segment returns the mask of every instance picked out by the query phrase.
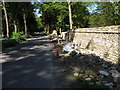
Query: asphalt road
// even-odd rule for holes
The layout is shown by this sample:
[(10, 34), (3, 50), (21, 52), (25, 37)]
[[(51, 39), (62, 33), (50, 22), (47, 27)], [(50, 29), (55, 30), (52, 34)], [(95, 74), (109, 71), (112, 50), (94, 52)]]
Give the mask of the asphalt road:
[(55, 56), (55, 50), (53, 50), (53, 43), (52, 43), (49, 41), (47, 36), (43, 36), (39, 35), (41, 36), (36, 36), (32, 38), (31, 38), (24, 42), (15, 46), (15, 47), (10, 48), (7, 50), (2, 52), (2, 88), (64, 88), (69, 88), (69, 84), (73, 81), (71, 77), (68, 75), (62, 72), (62, 70), (58, 67), (59, 65), (57, 60), (58, 60)]

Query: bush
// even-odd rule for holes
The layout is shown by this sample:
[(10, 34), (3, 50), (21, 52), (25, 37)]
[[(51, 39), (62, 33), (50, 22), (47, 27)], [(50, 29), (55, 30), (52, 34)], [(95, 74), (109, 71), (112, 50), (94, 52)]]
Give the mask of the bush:
[(22, 32), (18, 32), (18, 33), (13, 32), (12, 35), (12, 39), (16, 39), (17, 42), (21, 42), (26, 40), (28, 36), (24, 35), (23, 34)]
[(21, 36), (22, 35), (24, 34), (21, 32), (15, 33), (17, 32), (12, 32), (12, 38), (20, 38)]
[(3, 50), (10, 47), (14, 46), (20, 42), (24, 41), (28, 38), (33, 37), (30, 35), (23, 35), (23, 33), (22, 32), (18, 32), (18, 33), (13, 32), (12, 35), (12, 37), (10, 38), (4, 38), (0, 39), (2, 40), (2, 50)]

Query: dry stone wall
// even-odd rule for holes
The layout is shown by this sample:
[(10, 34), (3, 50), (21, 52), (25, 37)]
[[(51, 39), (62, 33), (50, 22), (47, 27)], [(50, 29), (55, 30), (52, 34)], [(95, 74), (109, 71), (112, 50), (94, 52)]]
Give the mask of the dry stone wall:
[(99, 56), (104, 59), (104, 60), (109, 61), (115, 64), (116, 64), (120, 63), (119, 54), (120, 45), (119, 47), (120, 41), (119, 37), (120, 33), (120, 26), (110, 26), (108, 27), (91, 28), (80, 28), (75, 30), (74, 33), (74, 37), (73, 42), (77, 43), (81, 48), (79, 50), (81, 53), (86, 54), (93, 54), (97, 56)]

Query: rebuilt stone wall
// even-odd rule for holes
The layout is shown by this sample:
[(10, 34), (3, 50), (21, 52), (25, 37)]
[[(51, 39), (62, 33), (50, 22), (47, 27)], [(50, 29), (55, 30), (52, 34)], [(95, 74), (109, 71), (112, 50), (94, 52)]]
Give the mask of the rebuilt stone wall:
[(86, 54), (93, 54), (97, 56), (99, 56), (104, 59), (104, 60), (109, 61), (115, 64), (120, 63), (119, 56), (119, 45), (120, 39), (119, 41), (120, 30), (120, 26), (108, 26), (110, 27), (106, 27), (92, 28), (84, 28), (76, 29), (74, 32), (74, 37), (73, 42), (77, 43), (81, 48), (79, 50), (81, 53)]

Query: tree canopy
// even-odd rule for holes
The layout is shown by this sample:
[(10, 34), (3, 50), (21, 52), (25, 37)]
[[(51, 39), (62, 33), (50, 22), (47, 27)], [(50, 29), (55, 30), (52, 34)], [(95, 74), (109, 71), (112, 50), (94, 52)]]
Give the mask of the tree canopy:
[[(25, 28), (24, 18), (25, 16), (26, 23), (26, 27), (28, 31), (26, 33), (32, 33), (33, 31), (34, 30), (38, 27), (36, 26), (37, 24), (34, 13), (33, 14), (34, 10), (34, 6), (29, 2), (18, 2), (20, 3), (16, 2), (5, 2), (5, 7), (7, 16), (9, 25), (9, 34), (11, 37), (13, 31), (14, 32), (21, 32), (25, 33)], [(2, 11), (3, 13), (2, 16), (3, 27), (2, 30), (5, 37), (7, 32), (6, 31), (5, 16), (6, 18), (5, 13), (5, 11), (3, 10)], [(15, 30), (15, 25), (17, 27), (16, 29), (18, 30)]]
[[(35, 3), (27, 2), (6, 2), (1, 4), (3, 8), (2, 11), (3, 12), (2, 17), (2, 32), (5, 37), (6, 37), (8, 33), (11, 37), (13, 31), (14, 32), (22, 32), (25, 34), (33, 33), (33, 32), (37, 31), (41, 31), (45, 30), (45, 31), (50, 33), (54, 30), (57, 30), (62, 29), (62, 31), (66, 31), (69, 30), (70, 25), (69, 24), (69, 11), (67, 2), (33, 2)], [(120, 6), (119, 2), (71, 2), (71, 9), (73, 25), (73, 29), (78, 28), (84, 28), (105, 26), (116, 25), (120, 25), (120, 15), (119, 10), (120, 12)], [(92, 5), (96, 5), (96, 9), (95, 10), (93, 6), (92, 9), (95, 11), (91, 13), (90, 14), (90, 9), (87, 8), (91, 6)], [(38, 18), (35, 14), (36, 9), (38, 9), (41, 16), (39, 17)], [(7, 28), (8, 25), (9, 31), (5, 28)]]
[(120, 6), (119, 2), (114, 2), (116, 3), (110, 2), (100, 2), (102, 3), (97, 3), (97, 7), (96, 12), (91, 15), (90, 14), (89, 21), (90, 27), (94, 27), (105, 26), (116, 25), (120, 25), (120, 15), (119, 10), (120, 12)]

